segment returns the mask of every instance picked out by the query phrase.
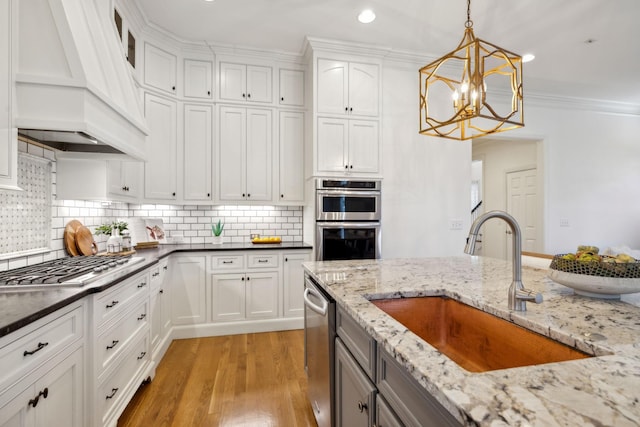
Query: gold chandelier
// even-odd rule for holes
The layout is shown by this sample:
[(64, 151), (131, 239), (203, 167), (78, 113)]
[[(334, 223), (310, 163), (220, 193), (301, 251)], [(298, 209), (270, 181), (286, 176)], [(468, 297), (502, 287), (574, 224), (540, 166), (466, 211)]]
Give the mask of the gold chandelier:
[(470, 0), (467, 0), (467, 18), (463, 39), (455, 50), (419, 70), (420, 80), (420, 134), (460, 140), (465, 140), (517, 128), (524, 126), (523, 117), (522, 61), (520, 56), (475, 37), (472, 29), (473, 23), (470, 18)]

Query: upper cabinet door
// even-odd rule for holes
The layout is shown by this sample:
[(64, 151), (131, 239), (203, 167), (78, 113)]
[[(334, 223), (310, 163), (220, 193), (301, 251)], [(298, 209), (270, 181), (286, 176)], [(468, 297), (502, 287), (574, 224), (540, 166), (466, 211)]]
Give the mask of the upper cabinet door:
[(212, 61), (189, 59), (184, 59), (184, 97), (191, 98), (212, 99)]
[(176, 94), (177, 57), (173, 54), (148, 43), (145, 43), (144, 84), (168, 93)]
[(279, 72), (279, 105), (295, 106), (304, 107), (304, 71), (300, 70), (295, 70), (281, 69)]
[(247, 201), (271, 201), (272, 197), (272, 110), (260, 109), (247, 109), (247, 116), (246, 165)]
[(324, 59), (318, 59), (317, 70), (317, 109), (319, 113), (338, 114), (344, 114), (348, 113), (349, 104), (348, 97), (348, 63), (344, 62)]
[(304, 112), (296, 112), (280, 111), (279, 130), (279, 192), (278, 199), (283, 202), (304, 202)]
[(317, 135), (317, 152), (316, 154), (317, 168), (319, 172), (347, 172), (349, 168), (348, 159), (348, 120), (336, 118), (318, 118)]
[(184, 104), (184, 111), (183, 178), (183, 196), (185, 200), (200, 200), (207, 201), (211, 200), (212, 172), (212, 107), (208, 105), (200, 105)]
[(150, 133), (147, 139), (147, 161), (145, 165), (145, 198), (150, 199), (176, 200), (177, 176), (177, 127), (176, 102), (147, 93), (145, 97), (145, 114)]
[(247, 79), (246, 85), (247, 101), (255, 102), (270, 103), (272, 102), (272, 68), (270, 67), (248, 65), (246, 73)]
[(356, 116), (378, 116), (379, 112), (378, 103), (379, 105), (379, 65), (371, 64), (350, 62), (349, 65), (349, 89), (348, 93), (349, 103), (349, 114)]
[(247, 120), (246, 109), (242, 108), (224, 106), (220, 108), (220, 119), (219, 123), (220, 131), (220, 138), (218, 148), (217, 163), (218, 179), (218, 196), (221, 201), (232, 201), (243, 200), (246, 196), (245, 170), (246, 144), (246, 124)]
[(220, 98), (228, 100), (245, 101), (247, 93), (246, 90), (246, 72), (247, 74), (246, 66), (241, 64), (228, 63), (220, 62)]
[(3, 1), (0, 4), (0, 58), (4, 58), (0, 63), (0, 188), (8, 188), (13, 189), (17, 188), (17, 130), (13, 128), (12, 115), (12, 91), (14, 86), (13, 82), (12, 55), (11, 43), (12, 37), (12, 25), (11, 18), (13, 13), (11, 9), (13, 5), (17, 6), (17, 2)]

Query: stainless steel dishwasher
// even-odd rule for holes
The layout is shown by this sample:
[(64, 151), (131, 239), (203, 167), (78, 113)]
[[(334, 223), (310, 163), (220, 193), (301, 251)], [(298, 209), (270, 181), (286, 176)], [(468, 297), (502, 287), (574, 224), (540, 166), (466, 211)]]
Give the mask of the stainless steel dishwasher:
[(333, 426), (334, 398), (333, 394), (334, 372), (335, 326), (335, 301), (308, 276), (305, 276), (304, 304), (305, 316), (305, 368), (308, 380), (308, 397), (312, 406), (318, 427), (329, 427)]

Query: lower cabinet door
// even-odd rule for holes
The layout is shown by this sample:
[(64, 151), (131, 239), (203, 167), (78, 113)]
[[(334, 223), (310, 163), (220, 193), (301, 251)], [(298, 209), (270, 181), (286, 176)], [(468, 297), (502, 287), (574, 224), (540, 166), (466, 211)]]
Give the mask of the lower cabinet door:
[[(51, 362), (52, 368), (33, 382), (33, 376), (28, 377), (23, 381), (3, 392), (0, 396), (0, 426), (5, 427), (57, 426), (74, 427), (81, 427), (85, 425), (84, 419), (83, 402), (84, 397), (83, 384), (83, 349), (79, 348), (61, 360)], [(18, 393), (4, 401), (4, 397), (15, 392), (18, 391)], [(19, 392), (18, 388), (24, 388)]]
[(376, 388), (356, 362), (338, 337), (335, 348), (335, 411), (337, 427), (356, 427), (361, 426), (366, 427), (374, 425)]
[(247, 274), (246, 279), (246, 314), (248, 319), (273, 318), (278, 317), (278, 302), (279, 298), (278, 285), (278, 272), (260, 272), (258, 273), (252, 272)]
[(201, 324), (206, 322), (206, 256), (179, 256), (171, 259), (169, 278), (172, 287), (171, 292), (171, 319), (173, 325), (182, 325)]
[(228, 321), (241, 320), (245, 318), (245, 277), (243, 273), (233, 273), (231, 274), (217, 274), (211, 275), (212, 289), (212, 321)]
[(376, 427), (405, 427), (402, 423), (393, 412), (383, 397), (379, 393), (376, 398)]

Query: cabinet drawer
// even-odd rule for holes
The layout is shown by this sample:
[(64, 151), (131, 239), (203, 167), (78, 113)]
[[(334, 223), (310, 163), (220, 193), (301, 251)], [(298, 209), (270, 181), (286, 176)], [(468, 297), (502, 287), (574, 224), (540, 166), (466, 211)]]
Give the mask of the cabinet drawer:
[(123, 409), (128, 402), (123, 402), (124, 399), (130, 399), (133, 394), (140, 384), (143, 379), (141, 375), (148, 364), (150, 360), (148, 336), (143, 334), (143, 338), (135, 343), (125, 356), (120, 363), (101, 384), (98, 388), (95, 396), (96, 410), (96, 414), (99, 415), (102, 422), (100, 425), (115, 425), (115, 422), (109, 424), (110, 418), (121, 415), (115, 413), (119, 408)]
[(381, 346), (378, 350), (378, 365), (377, 386), (380, 392), (385, 398), (403, 424), (409, 427), (420, 427), (426, 425), (449, 427), (462, 425), (431, 395), (388, 353)]
[(148, 324), (148, 300), (143, 300), (136, 308), (125, 315), (111, 327), (103, 333), (99, 335), (95, 351), (98, 370), (97, 374), (100, 375), (118, 355), (127, 349), (128, 345), (138, 332)]
[(260, 255), (256, 254), (250, 254), (247, 256), (248, 260), (248, 268), (269, 268), (278, 267), (278, 261), (279, 257), (278, 254), (264, 254)]
[(245, 257), (241, 254), (236, 255), (220, 255), (211, 257), (211, 269), (214, 273), (216, 272), (223, 271), (240, 270), (245, 268)]
[(376, 351), (376, 341), (370, 336), (366, 332), (342, 307), (338, 306), (336, 313), (336, 327), (337, 333), (341, 338), (346, 346), (370, 378), (375, 381), (375, 375), (376, 371), (375, 367), (376, 359), (375, 355)]
[(166, 273), (168, 270), (168, 259), (166, 258), (159, 261), (159, 263), (149, 268), (150, 280), (151, 285), (151, 289), (156, 289), (161, 286), (164, 280)]
[(148, 295), (149, 289), (149, 277), (148, 270), (145, 271), (102, 293), (95, 295), (93, 300), (94, 322), (98, 326), (113, 318), (118, 314), (127, 310), (130, 303), (138, 297)]
[(82, 337), (84, 332), (84, 324), (83, 307), (76, 304), (72, 310), (64, 309), (50, 315), (38, 322), (40, 326), (24, 334), (0, 349), (0, 386), (7, 380), (21, 376), (48, 360), (56, 353)]

